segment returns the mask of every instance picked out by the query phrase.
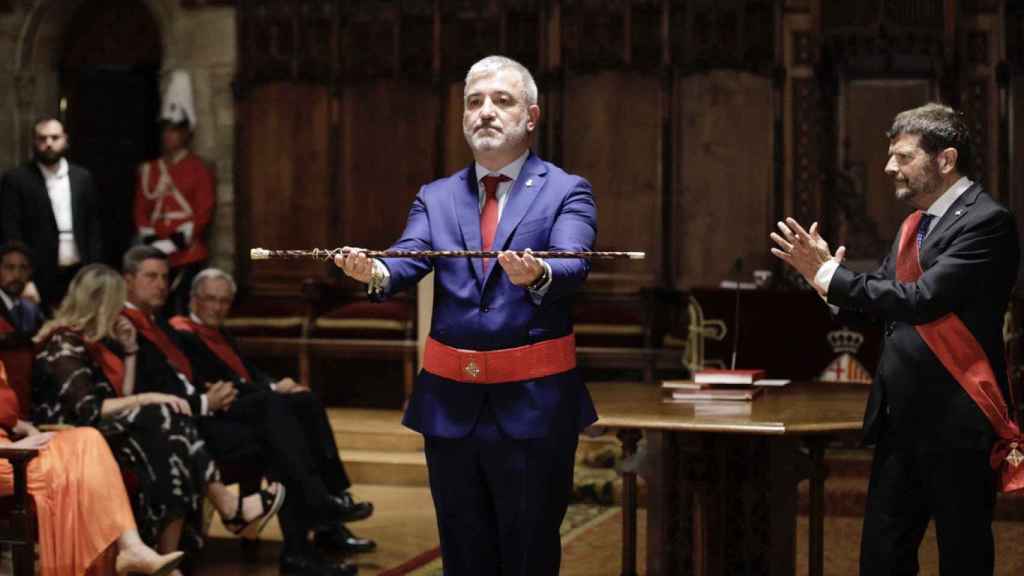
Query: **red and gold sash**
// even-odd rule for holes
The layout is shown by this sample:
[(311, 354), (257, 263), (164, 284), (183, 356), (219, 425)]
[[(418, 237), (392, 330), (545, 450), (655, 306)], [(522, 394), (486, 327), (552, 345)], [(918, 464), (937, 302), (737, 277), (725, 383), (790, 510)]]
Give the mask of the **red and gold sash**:
[[(949, 313), (929, 323), (915, 326), (918, 333), (947, 370), (953, 376), (990, 422), (998, 438), (991, 452), (991, 466), (999, 472), (998, 488), (1002, 492), (1011, 492), (1024, 489), (1024, 439), (1018, 426), (1010, 417), (1006, 402), (1000, 390), (991, 364), (983, 348), (963, 322), (953, 313)], [(896, 264), (896, 280), (900, 282), (914, 282), (923, 274), (916, 238), (922, 212), (917, 210), (905, 220), (901, 232)]]
[(191, 381), (193, 377), (191, 363), (181, 350), (173, 343), (168, 335), (154, 323), (148, 315), (137, 309), (125, 307), (122, 311), (123, 315), (130, 320), (141, 336), (146, 338), (160, 350), (174, 369), (183, 374)]
[(185, 316), (175, 316), (170, 319), (170, 325), (179, 331), (192, 333), (198, 336), (209, 349), (237, 375), (247, 381), (251, 381), (251, 376), (240, 357), (219, 329), (198, 323)]

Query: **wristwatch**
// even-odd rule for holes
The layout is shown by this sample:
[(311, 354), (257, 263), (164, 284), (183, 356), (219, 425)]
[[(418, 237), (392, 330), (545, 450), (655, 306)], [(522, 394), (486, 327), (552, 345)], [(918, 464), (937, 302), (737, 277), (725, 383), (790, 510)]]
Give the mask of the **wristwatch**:
[(532, 283), (527, 288), (534, 291), (538, 290), (544, 286), (548, 281), (550, 277), (548, 270), (548, 266), (542, 263), (542, 271), (540, 276)]

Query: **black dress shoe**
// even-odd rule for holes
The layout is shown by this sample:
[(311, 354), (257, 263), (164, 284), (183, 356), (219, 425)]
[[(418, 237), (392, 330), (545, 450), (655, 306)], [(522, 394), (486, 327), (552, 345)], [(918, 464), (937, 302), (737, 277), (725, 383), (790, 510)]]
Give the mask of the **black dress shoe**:
[[(365, 519), (372, 515), (374, 508), (372, 503), (368, 502), (358, 502), (354, 500), (350, 493), (346, 491), (341, 496), (328, 496), (328, 505), (330, 516), (338, 522), (343, 523), (351, 522)], [(330, 523), (324, 528), (331, 528)]]
[(372, 552), (376, 547), (376, 543), (371, 539), (357, 537), (345, 526), (342, 524), (331, 530), (319, 531), (315, 533), (314, 540), (315, 544), (323, 549), (334, 553), (349, 554)]
[(308, 553), (304, 554), (294, 554), (282, 555), (280, 561), (280, 574), (285, 575), (322, 576), (355, 576), (358, 572), (358, 567), (347, 562), (336, 563), (325, 559), (316, 554)]

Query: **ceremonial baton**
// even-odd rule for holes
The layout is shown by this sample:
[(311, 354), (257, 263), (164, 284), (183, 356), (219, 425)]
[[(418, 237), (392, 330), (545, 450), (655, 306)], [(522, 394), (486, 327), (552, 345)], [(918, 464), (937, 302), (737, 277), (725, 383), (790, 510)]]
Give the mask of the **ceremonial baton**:
[[(310, 259), (330, 261), (339, 255), (361, 252), (370, 258), (497, 258), (503, 251), (457, 250), (344, 250), (340, 248), (330, 249), (315, 248), (311, 250), (273, 250), (253, 247), (250, 251), (250, 260), (289, 259)], [(530, 254), (535, 258), (556, 259), (567, 259), (614, 260), (618, 259), (641, 260), (645, 258), (645, 252), (597, 251), (512, 251), (520, 257)]]

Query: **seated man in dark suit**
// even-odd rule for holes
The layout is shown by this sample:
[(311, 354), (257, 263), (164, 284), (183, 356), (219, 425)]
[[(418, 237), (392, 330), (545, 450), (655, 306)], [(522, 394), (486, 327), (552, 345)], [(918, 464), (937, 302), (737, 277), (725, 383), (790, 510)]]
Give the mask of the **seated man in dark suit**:
[[(176, 316), (170, 320), (171, 326), (175, 329), (199, 381), (231, 380), (240, 391), (249, 388), (264, 391), (273, 391), (286, 402), (298, 420), (304, 424), (307, 445), (313, 448), (311, 452), (316, 468), (331, 494), (366, 510), (368, 516), (373, 506), (368, 503), (355, 504), (348, 490), (351, 484), (339, 455), (332, 428), (325, 409), (307, 387), (287, 378), (276, 380), (260, 370), (242, 357), (233, 339), (221, 329), (230, 310), (236, 293), (236, 285), (230, 274), (215, 268), (208, 268), (199, 273), (191, 283), (190, 316)], [(319, 527), (314, 535), (317, 544), (332, 550), (347, 553), (372, 551), (376, 546), (372, 540), (357, 537), (341, 523)]]
[[(20, 406), (26, 411), (31, 408), (30, 395), (31, 368), (34, 356), (32, 338), (40, 328), (44, 319), (39, 306), (22, 295), (32, 275), (32, 266), (30, 250), (25, 244), (15, 241), (0, 246), (0, 359), (7, 368), (11, 386), (17, 393)], [(21, 415), (27, 419), (28, 413)]]
[(357, 573), (357, 567), (344, 561), (336, 564), (320, 555), (308, 542), (308, 532), (317, 526), (365, 518), (373, 511), (368, 504), (360, 504), (331, 494), (320, 475), (300, 422), (281, 396), (269, 390), (262, 391), (250, 386), (236, 388), (231, 381), (200, 382), (174, 330), (155, 314), (164, 307), (168, 294), (169, 269), (166, 254), (151, 246), (138, 246), (125, 253), (123, 271), (127, 288), (127, 303), (123, 313), (138, 331), (136, 392), (157, 392), (176, 395), (186, 400), (211, 453), (216, 461), (234, 460), (256, 447), (262, 454), (247, 456), (247, 462), (257, 458), (262, 465), (264, 458), (268, 474), (287, 488), (287, 496), (278, 516), (284, 538), (280, 562), (281, 573), (314, 576), (350, 576)]

